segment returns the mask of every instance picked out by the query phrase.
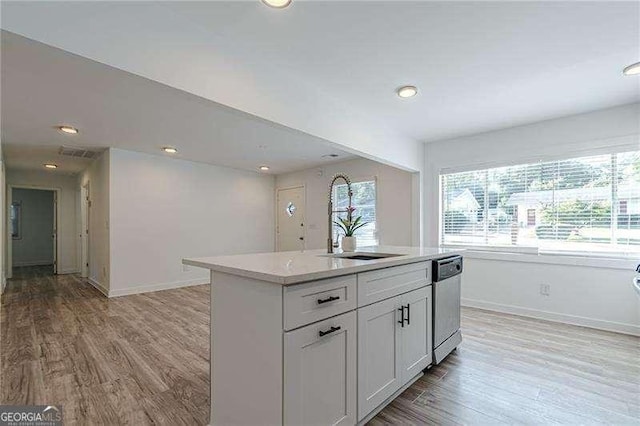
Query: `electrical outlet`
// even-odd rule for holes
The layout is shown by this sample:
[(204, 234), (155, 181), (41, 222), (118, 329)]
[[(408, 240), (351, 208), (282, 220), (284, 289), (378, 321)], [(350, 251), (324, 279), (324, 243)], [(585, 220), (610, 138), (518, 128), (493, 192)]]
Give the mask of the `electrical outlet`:
[(190, 265), (183, 264), (182, 267), (182, 271), (185, 272), (189, 272), (190, 270)]
[(540, 294), (543, 296), (550, 296), (550, 285), (548, 284), (542, 283), (540, 286)]

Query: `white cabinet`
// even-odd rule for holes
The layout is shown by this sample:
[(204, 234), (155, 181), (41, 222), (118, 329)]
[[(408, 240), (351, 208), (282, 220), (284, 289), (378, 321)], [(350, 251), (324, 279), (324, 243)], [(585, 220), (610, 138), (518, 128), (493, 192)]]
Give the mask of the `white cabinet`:
[(432, 354), (431, 333), (432, 316), (431, 305), (431, 285), (360, 308), (358, 312), (358, 421), (362, 420), (418, 374), (431, 363)]
[(400, 317), (398, 313), (400, 296), (358, 309), (358, 422), (382, 403), (401, 387), (401, 370), (398, 347), (398, 343), (400, 330), (397, 322)]
[(399, 297), (401, 306), (405, 307), (404, 312), (405, 317), (404, 326), (400, 325), (400, 336), (399, 340), (400, 346), (401, 370), (402, 383), (406, 383), (427, 367), (432, 362), (432, 286), (427, 286), (403, 295)]
[(430, 263), (422, 261), (413, 263), (285, 286), (277, 283), (215, 271), (211, 278), (212, 339), (211, 343), (212, 379), (211, 425), (219, 426), (242, 425), (355, 425), (368, 420), (420, 375), (432, 360), (432, 293)]
[(296, 330), (284, 333), (284, 425), (355, 425), (356, 418), (356, 312), (352, 311), (342, 315), (309, 325)]
[(430, 262), (421, 262), (411, 264), (370, 271), (358, 274), (358, 307), (366, 306), (372, 303), (402, 294), (428, 285), (432, 283)]
[(284, 329), (289, 330), (355, 309), (357, 305), (356, 294), (357, 285), (355, 275), (350, 275), (316, 281), (285, 287), (283, 291), (284, 303)]

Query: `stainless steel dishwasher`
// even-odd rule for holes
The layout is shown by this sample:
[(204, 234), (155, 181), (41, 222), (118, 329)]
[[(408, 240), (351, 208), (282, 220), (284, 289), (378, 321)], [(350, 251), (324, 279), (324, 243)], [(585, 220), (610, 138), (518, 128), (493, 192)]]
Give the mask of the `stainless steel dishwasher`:
[(462, 342), (462, 336), (460, 330), (461, 275), (463, 268), (463, 256), (452, 256), (446, 258), (433, 261), (433, 322), (434, 326), (433, 335), (433, 352), (435, 365), (439, 363)]

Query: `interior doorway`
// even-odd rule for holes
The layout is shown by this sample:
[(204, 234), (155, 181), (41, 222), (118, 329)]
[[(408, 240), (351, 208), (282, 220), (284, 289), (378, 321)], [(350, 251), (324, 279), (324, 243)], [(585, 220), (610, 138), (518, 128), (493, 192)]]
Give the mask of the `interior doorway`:
[(17, 275), (28, 275), (32, 269), (37, 269), (39, 274), (57, 274), (58, 262), (58, 200), (59, 190), (55, 188), (49, 188), (10, 186), (7, 203), (8, 209), (8, 230), (7, 234), (8, 246), (8, 266), (7, 275), (9, 279)]
[(278, 189), (276, 199), (277, 212), (276, 216), (277, 220), (276, 229), (276, 245), (277, 251), (292, 251), (305, 249), (305, 207), (306, 203), (304, 186), (297, 186), (288, 188)]
[(91, 208), (90, 187), (90, 183), (88, 180), (87, 183), (81, 187), (81, 276), (86, 279), (89, 275), (89, 241), (90, 235), (89, 231), (90, 227), (90, 212)]

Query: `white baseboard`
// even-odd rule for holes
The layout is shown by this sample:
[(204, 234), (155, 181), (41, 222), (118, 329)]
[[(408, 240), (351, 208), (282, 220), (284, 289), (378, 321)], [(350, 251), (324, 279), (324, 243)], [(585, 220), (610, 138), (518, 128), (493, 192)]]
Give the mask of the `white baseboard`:
[(81, 272), (77, 269), (66, 269), (62, 270), (58, 270), (57, 273), (59, 275), (72, 274), (79, 273)]
[(38, 261), (34, 261), (16, 262), (14, 261), (12, 265), (14, 267), (19, 267), (40, 266), (46, 266), (53, 265), (53, 261), (51, 260), (42, 260)]
[(104, 295), (108, 297), (109, 297), (109, 290), (103, 285), (97, 281), (91, 278), (86, 278), (89, 283)]
[(196, 279), (184, 281), (180, 281), (133, 287), (121, 289), (114, 289), (109, 291), (109, 297), (117, 297), (136, 294), (166, 290), (198, 285), (209, 284), (211, 280), (208, 278), (202, 278), (200, 279)]
[(462, 298), (461, 302), (462, 306), (470, 307), (511, 314), (557, 322), (587, 327), (602, 330), (615, 332), (637, 336), (640, 336), (640, 325), (628, 324), (611, 321), (590, 318), (561, 313), (545, 311), (535, 309), (478, 300)]

